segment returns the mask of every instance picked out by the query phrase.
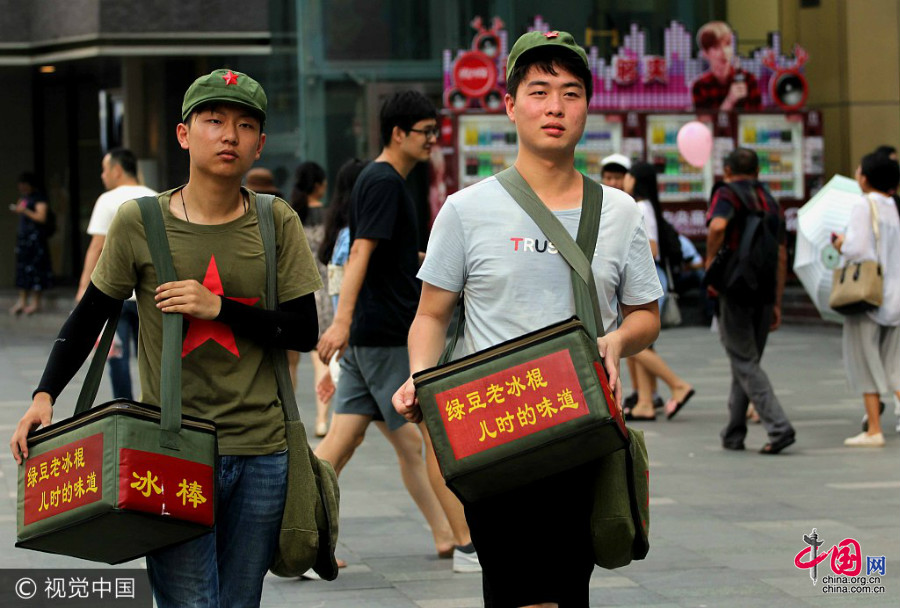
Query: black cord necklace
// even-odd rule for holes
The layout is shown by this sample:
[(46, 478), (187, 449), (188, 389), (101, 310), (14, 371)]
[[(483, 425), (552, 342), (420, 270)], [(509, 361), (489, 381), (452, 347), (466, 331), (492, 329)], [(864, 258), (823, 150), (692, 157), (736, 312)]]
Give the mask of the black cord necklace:
[(181, 196), (183, 211), (185, 216), (185, 220), (189, 223), (190, 223), (186, 209), (185, 200), (183, 193), (184, 189), (183, 189), (179, 191)]
[[(191, 223), (187, 214), (184, 193), (183, 195), (184, 189), (183, 187), (179, 192), (182, 202), (182, 206), (185, 219), (186, 223)], [(242, 191), (241, 193), (242, 199), (242, 208), (243, 214), (246, 214), (249, 208), (249, 201)]]

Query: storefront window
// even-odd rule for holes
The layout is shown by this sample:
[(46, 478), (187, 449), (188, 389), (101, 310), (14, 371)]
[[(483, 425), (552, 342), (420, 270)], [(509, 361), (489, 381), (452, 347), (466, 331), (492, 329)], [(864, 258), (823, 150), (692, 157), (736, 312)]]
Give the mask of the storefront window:
[(323, 19), (325, 26), (325, 55), (328, 60), (417, 60), (430, 59), (429, 27), (431, 22), (430, 3), (416, 0), (332, 0), (323, 4)]

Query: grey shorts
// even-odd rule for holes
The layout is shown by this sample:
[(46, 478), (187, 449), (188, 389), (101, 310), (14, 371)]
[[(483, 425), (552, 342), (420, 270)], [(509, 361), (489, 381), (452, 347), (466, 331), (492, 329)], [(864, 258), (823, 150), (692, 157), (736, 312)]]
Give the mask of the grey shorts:
[(371, 416), (373, 420), (385, 422), (390, 431), (396, 430), (407, 421), (395, 411), (391, 399), (398, 388), (406, 382), (410, 374), (409, 361), (407, 348), (403, 346), (385, 347), (349, 346), (340, 360), (341, 373), (336, 392), (336, 404), (334, 410), (336, 414), (354, 414)]
[(900, 389), (900, 327), (880, 326), (863, 313), (859, 315), (849, 315), (844, 318), (843, 337), (843, 354), (850, 387), (856, 393), (873, 393), (886, 394)]

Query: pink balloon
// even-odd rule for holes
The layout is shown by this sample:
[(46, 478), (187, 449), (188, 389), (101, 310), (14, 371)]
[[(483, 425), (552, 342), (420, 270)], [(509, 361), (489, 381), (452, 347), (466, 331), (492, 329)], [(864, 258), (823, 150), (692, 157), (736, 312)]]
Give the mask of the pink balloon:
[(711, 155), (713, 147), (713, 142), (711, 130), (705, 125), (698, 121), (691, 121), (681, 127), (677, 135), (677, 147), (682, 156), (694, 167), (701, 168), (707, 163)]

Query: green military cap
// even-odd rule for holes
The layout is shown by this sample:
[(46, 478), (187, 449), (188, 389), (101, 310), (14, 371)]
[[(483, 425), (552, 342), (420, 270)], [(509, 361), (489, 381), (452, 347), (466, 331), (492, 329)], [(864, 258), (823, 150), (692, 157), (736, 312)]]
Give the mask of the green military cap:
[(570, 33), (561, 31), (542, 32), (538, 31), (531, 31), (520, 36), (513, 46), (508, 56), (506, 77), (508, 81), (518, 59), (524, 54), (534, 50), (549, 47), (558, 47), (568, 49), (583, 61), (586, 68), (590, 69), (586, 52), (581, 46), (576, 43), (574, 38)]
[(217, 69), (209, 74), (197, 78), (187, 90), (184, 97), (182, 108), (182, 119), (186, 121), (191, 112), (200, 105), (209, 102), (231, 103), (247, 107), (261, 113), (265, 120), (267, 105), (267, 97), (261, 85), (255, 80), (246, 74), (228, 69)]

